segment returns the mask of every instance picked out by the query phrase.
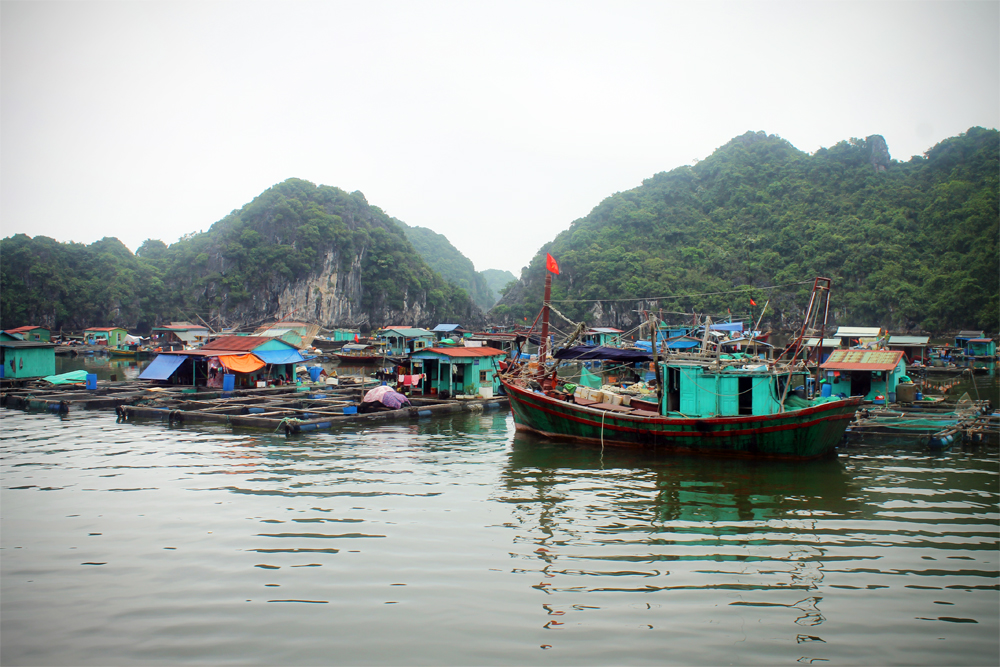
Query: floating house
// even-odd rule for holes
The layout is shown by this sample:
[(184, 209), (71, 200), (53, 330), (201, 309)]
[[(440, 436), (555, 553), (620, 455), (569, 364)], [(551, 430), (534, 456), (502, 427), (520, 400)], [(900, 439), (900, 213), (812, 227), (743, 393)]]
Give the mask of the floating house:
[(828, 358), (820, 367), (824, 373), (826, 382), (831, 385), (831, 395), (861, 396), (868, 400), (876, 400), (879, 395), (893, 403), (897, 386), (906, 373), (905, 357), (903, 351), (850, 349), (839, 349), (832, 352)]
[(966, 357), (991, 357), (995, 355), (997, 350), (995, 341), (986, 337), (983, 331), (962, 331), (955, 338), (955, 346), (961, 349)]
[(172, 322), (168, 325), (160, 327), (153, 327), (151, 333), (151, 344), (160, 347), (171, 347), (175, 346), (186, 347), (195, 347), (204, 343), (208, 340), (210, 332), (206, 326), (197, 325), (187, 322)]
[(116, 347), (123, 344), (128, 334), (126, 328), (116, 327), (91, 327), (84, 330), (85, 341), (89, 344), (103, 344), (109, 347)]
[(465, 340), (466, 346), (490, 347), (504, 351), (507, 355), (507, 357), (512, 359), (515, 355), (519, 345), (526, 342), (526, 336), (511, 332), (478, 332), (473, 334)]
[(840, 348), (841, 344), (841, 338), (825, 338), (821, 341), (817, 338), (809, 338), (802, 345), (810, 351), (808, 358), (810, 362), (817, 363), (821, 363), (826, 360), (833, 351)]
[(448, 338), (459, 339), (471, 333), (464, 329), (458, 324), (439, 324), (431, 330), (436, 336), (439, 341)]
[(41, 342), (51, 342), (51, 334), (49, 329), (42, 327), (33, 325), (29, 325), (7, 330), (5, 332), (23, 340)]
[[(141, 374), (138, 379), (170, 382), (174, 384), (212, 387), (226, 390), (238, 387), (253, 387), (295, 382), (295, 364), (307, 361), (294, 346), (280, 339), (251, 336), (225, 336), (209, 342), (196, 350), (169, 351), (159, 354)], [(231, 387), (227, 387), (225, 376), (232, 376)]]
[(262, 326), (253, 332), (254, 336), (278, 338), (300, 348), (311, 347), (314, 339), (319, 333), (320, 325), (301, 322), (283, 321)]
[(908, 363), (912, 363), (919, 360), (925, 363), (929, 361), (929, 357), (926, 351), (929, 345), (929, 336), (923, 336), (890, 335), (888, 342), (889, 350), (903, 351)]
[(431, 347), (435, 344), (436, 337), (434, 333), (426, 329), (392, 326), (378, 331), (376, 335), (376, 342), (380, 347), (384, 346), (391, 356), (405, 357), (417, 351)]
[(832, 337), (839, 339), (841, 348), (849, 348), (858, 347), (874, 343), (878, 340), (881, 335), (881, 327), (852, 327), (840, 326)]
[(499, 381), (497, 377), (499, 361), (507, 354), (502, 350), (484, 346), (482, 347), (433, 347), (415, 351), (410, 358), (412, 375), (423, 375), (422, 392), (444, 397), (467, 396), (478, 395), (489, 399), (499, 388)]
[(610, 347), (616, 346), (623, 331), (609, 327), (595, 327), (584, 331), (580, 338), (583, 344)]
[(0, 340), (0, 378), (17, 379), (37, 378), (55, 375), (55, 349), (56, 345), (48, 342), (23, 340)]

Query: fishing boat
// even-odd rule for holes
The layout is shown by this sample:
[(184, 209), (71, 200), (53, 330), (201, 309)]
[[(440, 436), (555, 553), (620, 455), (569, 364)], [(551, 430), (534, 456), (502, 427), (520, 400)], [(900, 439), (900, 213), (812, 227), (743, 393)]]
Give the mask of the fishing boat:
[[(541, 342), (537, 367), (515, 366), (500, 378), (510, 401), (516, 428), (555, 439), (581, 443), (635, 447), (661, 452), (706, 454), (732, 457), (807, 460), (833, 454), (862, 399), (812, 395), (809, 388), (817, 386), (793, 353), (788, 362), (714, 352), (706, 334), (700, 353), (671, 353), (665, 349), (662, 356), (655, 346), (647, 357), (655, 364), (657, 390), (651, 401), (622, 392), (574, 387), (571, 393), (559, 380), (558, 369), (545, 366), (551, 274), (547, 274), (543, 304)], [(831, 280), (817, 277), (800, 340), (821, 311), (825, 321)], [(580, 357), (567, 347), (552, 355), (558, 359), (592, 358), (601, 351), (590, 346)], [(619, 348), (604, 348), (611, 359), (625, 361)], [(819, 307), (824, 296), (826, 308)]]

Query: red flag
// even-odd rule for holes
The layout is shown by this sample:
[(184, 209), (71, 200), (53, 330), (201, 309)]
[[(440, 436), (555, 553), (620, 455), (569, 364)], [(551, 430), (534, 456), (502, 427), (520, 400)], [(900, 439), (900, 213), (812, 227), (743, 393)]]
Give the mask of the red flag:
[(750, 303), (752, 306), (756, 306), (757, 305), (756, 302), (755, 303), (751, 297), (750, 299)]
[(559, 274), (559, 268), (555, 259), (551, 255), (547, 253), (546, 264), (546, 269), (557, 275)]

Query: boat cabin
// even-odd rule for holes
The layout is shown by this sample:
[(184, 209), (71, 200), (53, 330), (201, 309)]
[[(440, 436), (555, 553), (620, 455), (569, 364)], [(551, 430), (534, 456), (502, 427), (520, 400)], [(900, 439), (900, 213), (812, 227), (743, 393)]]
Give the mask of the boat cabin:
[(826, 383), (831, 386), (831, 394), (837, 396), (861, 396), (868, 400), (877, 400), (880, 396), (889, 402), (894, 402), (896, 387), (904, 379), (906, 372), (905, 358), (903, 351), (847, 349), (834, 351), (820, 367), (824, 372)]
[(499, 361), (507, 355), (504, 351), (496, 348), (482, 346), (480, 347), (433, 347), (415, 351), (410, 358), (410, 369), (413, 375), (424, 375), (420, 391), (425, 394), (436, 394), (442, 397), (467, 396), (477, 395), (490, 399), (499, 389), (499, 381), (497, 377)]
[[(805, 389), (808, 385), (807, 373), (803, 371), (779, 374), (769, 371), (766, 364), (748, 365), (741, 367), (720, 367), (716, 364), (660, 362), (663, 385), (661, 414), (671, 416), (696, 417), (770, 415), (782, 412), (782, 394), (784, 393), (784, 411), (806, 407)], [(786, 391), (787, 382), (792, 383)]]

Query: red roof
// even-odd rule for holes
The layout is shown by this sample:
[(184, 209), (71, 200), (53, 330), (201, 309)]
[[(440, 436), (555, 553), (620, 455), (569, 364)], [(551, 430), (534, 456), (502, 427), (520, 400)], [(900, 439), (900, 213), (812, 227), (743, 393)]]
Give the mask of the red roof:
[(446, 347), (426, 348), (417, 352), (431, 352), (451, 357), (489, 357), (507, 354), (502, 350), (490, 347), (484, 346), (482, 347)]
[(84, 330), (87, 331), (104, 332), (108, 332), (116, 330), (125, 330), (125, 327), (91, 327)]
[(24, 333), (32, 330), (39, 329), (45, 329), (45, 327), (31, 325), (5, 330), (8, 333)]
[(846, 349), (848, 350), (836, 350), (831, 353), (826, 362), (822, 363), (821, 368), (831, 370), (852, 370), (885, 371), (896, 369), (905, 352), (900, 351), (875, 350)]
[(238, 352), (249, 352), (271, 339), (270, 337), (252, 336), (222, 336), (201, 346), (200, 350), (211, 351)]

